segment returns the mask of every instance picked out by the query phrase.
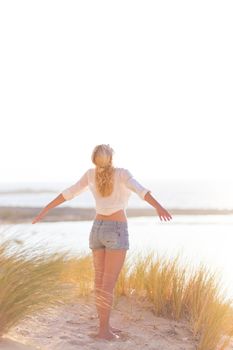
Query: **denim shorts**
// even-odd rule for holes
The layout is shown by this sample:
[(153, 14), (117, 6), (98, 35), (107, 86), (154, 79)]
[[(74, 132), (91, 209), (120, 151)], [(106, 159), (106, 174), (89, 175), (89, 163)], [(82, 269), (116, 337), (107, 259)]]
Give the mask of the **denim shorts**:
[(102, 220), (94, 220), (89, 237), (89, 249), (102, 249), (104, 248), (109, 249), (129, 249), (128, 225), (128, 223), (120, 221)]

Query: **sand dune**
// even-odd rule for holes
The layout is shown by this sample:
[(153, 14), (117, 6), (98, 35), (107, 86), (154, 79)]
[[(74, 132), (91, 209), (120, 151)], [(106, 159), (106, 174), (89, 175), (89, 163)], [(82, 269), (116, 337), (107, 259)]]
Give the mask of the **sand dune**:
[[(119, 334), (119, 339), (112, 341), (94, 339), (98, 329), (98, 320), (92, 295), (89, 299), (82, 298), (69, 304), (57, 307), (49, 312), (45, 311), (40, 313), (33, 317), (29, 317), (13, 328), (8, 333), (0, 346), (0, 350), (34, 350), (38, 349), (51, 350), (76, 350), (80, 349), (85, 350), (134, 350), (196, 350), (198, 341), (193, 336), (187, 321), (177, 321), (162, 317), (156, 317), (153, 312), (150, 304), (144, 300), (138, 301), (132, 298), (121, 297), (112, 310), (111, 319), (111, 325), (122, 330)], [(233, 341), (231, 344), (226, 350), (233, 350)]]
[(20, 342), (27, 342), (38, 349), (63, 350), (75, 350), (80, 349), (87, 350), (91, 349), (95, 350), (110, 349), (135, 350), (139, 349), (158, 350), (194, 350), (196, 342), (193, 338), (187, 323), (184, 321), (179, 322), (161, 317), (156, 317), (150, 307), (145, 301), (131, 301), (126, 297), (121, 297), (113, 309), (111, 316), (111, 325), (123, 330), (119, 334), (119, 339), (112, 341), (102, 340), (98, 340), (94, 338), (98, 328), (98, 321), (95, 306), (93, 300), (93, 296), (92, 298), (79, 300), (68, 305), (58, 307), (48, 314), (44, 311), (36, 316), (27, 319), (9, 332), (7, 336), (12, 338)]

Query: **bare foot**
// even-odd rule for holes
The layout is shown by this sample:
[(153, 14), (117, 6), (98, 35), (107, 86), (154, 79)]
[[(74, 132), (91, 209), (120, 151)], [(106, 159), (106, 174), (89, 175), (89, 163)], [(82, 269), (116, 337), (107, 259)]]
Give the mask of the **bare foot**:
[(114, 340), (119, 339), (119, 337), (116, 333), (115, 335), (110, 329), (109, 331), (104, 333), (100, 333), (96, 334), (95, 338), (97, 338), (109, 340)]

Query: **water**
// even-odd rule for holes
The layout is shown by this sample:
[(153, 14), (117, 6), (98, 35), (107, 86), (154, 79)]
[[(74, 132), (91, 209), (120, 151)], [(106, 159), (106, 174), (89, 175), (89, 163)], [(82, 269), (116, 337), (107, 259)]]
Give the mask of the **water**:
[[(175, 257), (177, 253), (181, 253), (181, 263), (190, 264), (195, 267), (202, 262), (209, 268), (217, 272), (222, 281), (222, 287), (225, 296), (233, 298), (233, 276), (232, 272), (233, 260), (232, 248), (233, 238), (233, 215), (201, 215), (195, 216), (191, 215), (179, 216), (173, 216), (173, 220), (169, 222), (161, 222), (158, 217), (146, 217), (128, 218), (128, 222), (130, 246), (129, 254), (141, 251), (142, 254), (146, 254), (149, 249), (153, 249), (156, 253), (170, 257)], [(52, 251), (69, 251), (72, 256), (81, 252), (87, 253), (91, 252), (88, 246), (88, 239), (90, 230), (92, 225), (92, 221), (79, 221), (77, 222), (70, 222), (46, 223), (40, 222), (34, 225), (30, 224), (4, 225), (0, 225), (1, 239), (10, 235), (23, 240), (27, 247), (28, 251), (32, 251), (36, 249), (38, 253), (44, 249)], [(39, 249), (35, 248), (39, 244), (41, 245)]]

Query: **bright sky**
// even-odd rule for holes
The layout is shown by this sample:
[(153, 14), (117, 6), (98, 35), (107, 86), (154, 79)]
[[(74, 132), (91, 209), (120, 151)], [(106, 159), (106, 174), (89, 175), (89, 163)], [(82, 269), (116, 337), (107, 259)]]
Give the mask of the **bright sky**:
[(53, 1), (49, 0), (31, 1), (6, 0), (0, 2), (0, 76), (1, 160), (0, 181), (74, 181), (89, 167), (93, 166), (90, 157), (95, 144), (108, 143), (115, 149), (115, 165), (128, 168), (138, 179), (216, 179), (233, 178), (232, 156), (233, 144), (231, 121), (233, 114), (233, 46), (233, 1), (198, 0), (194, 1), (148, 1), (142, 0), (94, 1)]

